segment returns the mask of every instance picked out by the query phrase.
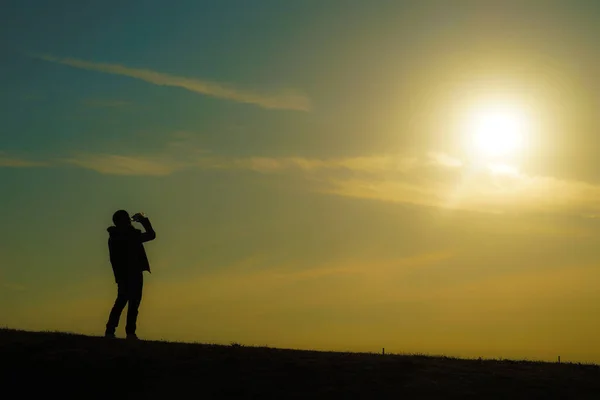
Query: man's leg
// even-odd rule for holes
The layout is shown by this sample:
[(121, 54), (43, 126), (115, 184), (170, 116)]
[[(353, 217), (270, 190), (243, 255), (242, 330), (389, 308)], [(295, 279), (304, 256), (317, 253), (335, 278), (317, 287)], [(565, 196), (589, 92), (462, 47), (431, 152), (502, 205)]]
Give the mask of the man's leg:
[(108, 321), (106, 325), (106, 330), (105, 335), (109, 336), (113, 336), (117, 327), (118, 327), (120, 317), (123, 310), (128, 301), (129, 293), (127, 282), (122, 282), (118, 284), (118, 292), (117, 297), (110, 313)]
[(130, 278), (129, 295), (129, 302), (128, 306), (127, 319), (126, 332), (128, 336), (135, 337), (136, 329), (138, 327), (136, 326), (139, 306), (141, 302), (142, 297), (143, 281), (143, 276), (140, 271), (139, 275), (136, 274), (135, 276)]

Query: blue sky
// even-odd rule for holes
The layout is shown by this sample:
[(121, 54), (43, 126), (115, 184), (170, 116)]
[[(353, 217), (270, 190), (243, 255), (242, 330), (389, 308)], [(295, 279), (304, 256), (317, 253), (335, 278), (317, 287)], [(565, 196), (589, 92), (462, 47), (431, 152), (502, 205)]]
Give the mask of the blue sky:
[[(101, 333), (115, 290), (107, 254), (105, 229), (118, 208), (149, 213), (159, 237), (147, 246), (154, 273), (147, 278), (139, 325), (146, 337), (311, 348), (432, 352), (471, 356), (553, 358), (558, 350), (578, 360), (600, 360), (596, 312), (597, 245), (600, 186), (596, 160), (599, 54), (596, 44), (599, 7), (595, 2), (355, 1), (127, 1), (21, 1), (8, 1), (0, 18), (0, 180), (3, 184), (0, 207), (0, 324), (27, 329), (54, 329), (96, 334)], [(470, 150), (468, 119), (484, 105), (508, 104), (528, 115), (524, 148), (499, 158)]]

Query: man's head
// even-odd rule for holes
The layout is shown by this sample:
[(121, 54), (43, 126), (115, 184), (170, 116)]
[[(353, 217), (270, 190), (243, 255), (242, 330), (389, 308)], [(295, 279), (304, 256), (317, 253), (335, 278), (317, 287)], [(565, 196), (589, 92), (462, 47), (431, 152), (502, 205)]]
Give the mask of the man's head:
[(113, 215), (112, 219), (115, 226), (120, 227), (126, 227), (131, 225), (131, 219), (127, 211), (123, 210), (117, 210)]

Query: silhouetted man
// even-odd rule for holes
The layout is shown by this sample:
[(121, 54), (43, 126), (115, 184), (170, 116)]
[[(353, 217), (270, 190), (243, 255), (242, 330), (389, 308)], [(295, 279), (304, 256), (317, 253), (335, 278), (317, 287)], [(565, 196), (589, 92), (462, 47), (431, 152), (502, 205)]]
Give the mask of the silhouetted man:
[[(108, 244), (111, 264), (113, 269), (115, 280), (118, 286), (118, 294), (106, 325), (105, 337), (115, 337), (115, 331), (118, 326), (120, 317), (124, 307), (128, 303), (126, 331), (127, 339), (137, 339), (136, 332), (136, 324), (139, 306), (142, 298), (143, 278), (143, 271), (150, 272), (150, 268), (143, 244), (145, 242), (155, 239), (156, 235), (148, 219), (142, 214), (135, 214), (132, 219), (125, 210), (119, 210), (113, 214), (113, 226), (108, 228), (109, 235)], [(132, 220), (141, 223), (145, 229), (145, 233), (131, 225)]]

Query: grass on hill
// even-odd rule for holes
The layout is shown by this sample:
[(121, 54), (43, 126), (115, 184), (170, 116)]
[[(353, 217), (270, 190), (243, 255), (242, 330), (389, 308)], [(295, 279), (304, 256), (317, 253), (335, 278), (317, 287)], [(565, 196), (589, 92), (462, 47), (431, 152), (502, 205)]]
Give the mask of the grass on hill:
[(273, 398), (280, 399), (353, 398), (376, 399), (382, 398), (541, 399), (600, 399), (600, 367), (596, 365), (500, 360), (474, 360), (416, 355), (391, 355), (290, 350), (236, 345), (232, 346), (110, 339), (55, 332), (29, 332), (0, 328), (0, 386), (2, 393), (23, 398), (42, 395), (46, 398), (77, 396), (82, 399), (131, 397), (147, 399), (212, 398)]

